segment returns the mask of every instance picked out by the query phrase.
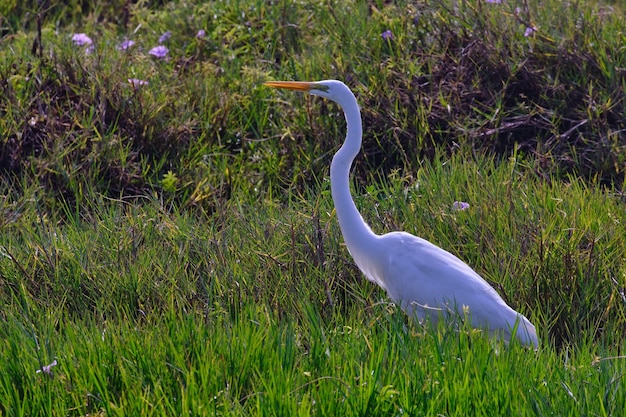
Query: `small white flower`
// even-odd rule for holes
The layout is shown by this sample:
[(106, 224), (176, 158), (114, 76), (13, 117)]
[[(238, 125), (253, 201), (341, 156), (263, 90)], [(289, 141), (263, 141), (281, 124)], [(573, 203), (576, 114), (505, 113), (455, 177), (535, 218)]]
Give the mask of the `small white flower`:
[(524, 33), (524, 36), (527, 37), (533, 34), (537, 31), (536, 27), (532, 26), (534, 27), (527, 27)]
[(143, 80), (135, 78), (129, 78), (128, 81), (132, 86), (136, 88), (140, 86), (147, 85), (149, 84), (148, 81)]
[(52, 377), (53, 376), (52, 367), (57, 366), (58, 364), (56, 358), (53, 362), (48, 365), (44, 366), (40, 369), (37, 370), (36, 373), (44, 373)]

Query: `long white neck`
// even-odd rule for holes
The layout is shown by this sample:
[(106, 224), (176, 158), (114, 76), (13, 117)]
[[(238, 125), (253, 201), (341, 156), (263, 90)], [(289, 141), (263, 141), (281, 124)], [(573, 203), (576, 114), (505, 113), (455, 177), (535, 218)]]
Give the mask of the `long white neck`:
[(359, 152), (361, 147), (362, 128), (360, 111), (354, 97), (354, 106), (345, 106), (344, 111), (347, 124), (347, 135), (344, 143), (333, 158), (330, 168), (331, 186), (332, 196), (341, 230), (349, 250), (359, 244), (375, 236), (360, 214), (356, 207), (351, 195), (349, 181), (351, 165), (354, 159)]

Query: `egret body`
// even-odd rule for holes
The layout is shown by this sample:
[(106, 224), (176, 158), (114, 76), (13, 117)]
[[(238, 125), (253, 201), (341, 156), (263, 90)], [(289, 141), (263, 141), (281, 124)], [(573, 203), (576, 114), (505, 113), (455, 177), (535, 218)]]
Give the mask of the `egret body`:
[(514, 335), (525, 345), (539, 346), (535, 328), (526, 317), (512, 309), (484, 279), (465, 263), (449, 252), (419, 237), (400, 231), (379, 235), (375, 234), (363, 219), (356, 207), (350, 192), (349, 179), (352, 162), (360, 150), (362, 139), (362, 125), (359, 107), (355, 96), (345, 84), (335, 79), (316, 82), (290, 82), (286, 81), (266, 82), (267, 86), (300, 91), (330, 99), (339, 105), (344, 112), (347, 125), (347, 133), (344, 143), (334, 156), (330, 167), (331, 191), (340, 227), (347, 247), (356, 264), (367, 278), (385, 290), (390, 298), (409, 315), (421, 321), (427, 319), (434, 324), (442, 317), (467, 317), (473, 327), (487, 330), (492, 334), (501, 336), (508, 341)]

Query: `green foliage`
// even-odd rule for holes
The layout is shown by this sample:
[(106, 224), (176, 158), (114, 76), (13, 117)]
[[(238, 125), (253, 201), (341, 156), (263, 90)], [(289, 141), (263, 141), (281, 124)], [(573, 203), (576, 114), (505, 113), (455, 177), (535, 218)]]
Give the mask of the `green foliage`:
[(172, 193), (176, 191), (177, 187), (178, 178), (177, 177), (172, 171), (168, 171), (163, 177), (164, 178), (160, 181), (164, 191)]
[[(52, 23), (59, 23), (64, 27), (74, 25), (81, 25), (84, 21), (96, 18), (102, 22), (124, 25), (128, 23), (131, 2), (127, 0), (100, 0), (96, 1), (76, 0), (68, 0), (61, 2), (46, 0), (24, 0), (20, 2), (13, 0), (3, 0), (0, 4), (0, 16), (8, 26), (3, 26), (0, 30), (0, 34), (5, 35), (8, 31), (13, 32), (19, 30), (34, 30), (37, 26), (37, 19), (43, 19)], [(151, 1), (152, 5), (158, 5), (162, 1)], [(149, 4), (145, 1), (140, 1), (145, 7)]]
[[(343, 245), (334, 215), (327, 181), (301, 194), (291, 193), (289, 202), (266, 195), (240, 193), (209, 216), (178, 208), (155, 197), (132, 201), (94, 198), (88, 207), (65, 205), (63, 215), (49, 215), (33, 204), (37, 195), (2, 205), (0, 324), (0, 409), (3, 413), (44, 414), (88, 413), (177, 415), (194, 414), (384, 415), (487, 414), (543, 415), (553, 413), (575, 415), (602, 407), (608, 415), (618, 415), (625, 398), (620, 376), (625, 372), (622, 348), (626, 325), (625, 274), (626, 230), (619, 217), (623, 203), (612, 194), (578, 180), (544, 182), (527, 159), (468, 158), (460, 154), (450, 159), (440, 156), (433, 162), (424, 162), (413, 171), (380, 178), (355, 198), (369, 224), (378, 232), (403, 229), (425, 237), (465, 259), (496, 287), (511, 305), (528, 316), (538, 327), (542, 344), (537, 353), (517, 345), (503, 346), (470, 329), (420, 328), (387, 303), (386, 294), (362, 278)], [(35, 372), (56, 359), (53, 376)], [(467, 210), (453, 210), (453, 201), (469, 202)]]
[[(335, 105), (266, 90), (260, 82), (278, 78), (310, 79), (341, 78), (353, 87), (361, 103), (366, 130), (363, 156), (356, 161), (357, 176), (364, 178), (370, 169), (387, 171), (411, 166), (422, 157), (432, 158), (440, 148), (451, 152), (461, 146), (509, 157), (516, 150), (544, 161), (535, 167), (547, 176), (579, 175), (621, 187), (626, 164), (623, 71), (623, 18), (598, 6), (553, 2), (523, 6), (478, 2), (415, 4), (410, 2), (325, 4), (282, 2), (245, 2), (98, 3), (78, 18), (61, 19), (53, 7), (40, 9), (40, 33), (15, 31), (2, 38), (0, 52), (0, 115), (0, 174), (5, 177), (19, 176), (41, 184), (50, 201), (59, 197), (82, 202), (81, 189), (92, 188), (113, 198), (161, 191), (161, 179), (170, 170), (180, 178), (175, 200), (210, 211), (215, 209), (215, 198), (228, 198), (233, 187), (273, 187), (276, 194), (292, 187), (310, 185), (327, 164), (343, 133), (342, 117), (324, 117), (336, 113)], [(152, 57), (148, 52), (167, 30), (173, 35), (162, 43), (170, 50), (165, 60)], [(71, 44), (71, 35), (86, 32), (94, 41), (93, 54)], [(125, 24), (105, 18), (121, 9), (126, 13)], [(118, 49), (125, 38), (137, 43), (125, 50)], [(380, 34), (390, 29), (394, 37), (385, 41)], [(129, 79), (147, 80), (147, 85), (130, 84)], [(220, 158), (213, 171), (207, 159)], [(207, 184), (224, 184), (221, 188), (206, 190)], [(537, 29), (524, 37), (526, 27)], [(560, 25), (553, 25), (554, 16), (559, 16)], [(215, 197), (198, 200), (198, 194)], [(228, 165), (228, 173), (216, 167)]]

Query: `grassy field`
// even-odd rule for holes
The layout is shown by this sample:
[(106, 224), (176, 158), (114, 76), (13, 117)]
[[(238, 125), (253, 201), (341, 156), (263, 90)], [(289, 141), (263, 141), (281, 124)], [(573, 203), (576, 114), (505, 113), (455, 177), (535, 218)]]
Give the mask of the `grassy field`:
[[(626, 158), (624, 21), (619, 4), (554, 2), (287, 2), (98, 2), (96, 6), (75, 0), (68, 7), (2, 4), (0, 53), (0, 416), (54, 415), (287, 415), (460, 415), (622, 415), (625, 405), (626, 339), (626, 201), (624, 194)], [(363, 152), (355, 162), (354, 201), (376, 233), (406, 229), (458, 255), (491, 283), (510, 305), (528, 317), (537, 327), (541, 342), (536, 352), (513, 343), (507, 347), (470, 328), (421, 328), (390, 304), (384, 292), (362, 278), (343, 243), (330, 196), (327, 167), (345, 132), (340, 110), (331, 102), (262, 87), (262, 82), (275, 79), (342, 79), (353, 88), (362, 106), (365, 129)], [(467, 210), (453, 209), (459, 200), (470, 204)]]

